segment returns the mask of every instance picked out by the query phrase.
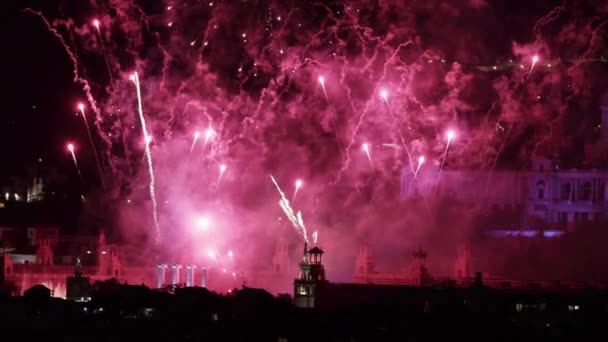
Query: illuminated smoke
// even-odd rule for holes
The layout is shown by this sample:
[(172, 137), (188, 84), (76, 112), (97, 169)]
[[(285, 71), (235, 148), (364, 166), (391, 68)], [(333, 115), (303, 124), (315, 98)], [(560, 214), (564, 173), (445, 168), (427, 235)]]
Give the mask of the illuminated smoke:
[(160, 226), (158, 218), (158, 208), (155, 190), (155, 180), (152, 159), (152, 155), (150, 149), (151, 136), (148, 133), (145, 118), (143, 112), (143, 106), (141, 98), (141, 94), (139, 78), (136, 71), (131, 77), (135, 84), (136, 88), (138, 104), (138, 109), (139, 117), (145, 141), (145, 155), (147, 159), (149, 178), (149, 190), (153, 208), (153, 219), (155, 230), (155, 244), (158, 246), (161, 242), (161, 235)]

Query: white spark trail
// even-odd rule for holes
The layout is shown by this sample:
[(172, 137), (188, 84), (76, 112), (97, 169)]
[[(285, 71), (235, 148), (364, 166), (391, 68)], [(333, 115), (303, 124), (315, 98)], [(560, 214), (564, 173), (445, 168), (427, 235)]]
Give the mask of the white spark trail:
[(279, 205), (296, 230), (296, 231), (301, 233), (306, 243), (308, 242), (307, 232), (302, 219), (301, 212), (298, 212), (296, 215), (290, 205), (289, 201), (279, 186), (274, 177), (271, 174), (270, 177), (273, 183), (281, 196), (281, 200), (279, 201)]
[[(155, 244), (160, 246), (161, 238), (160, 225), (159, 225), (157, 209), (157, 202), (155, 192), (155, 180), (152, 160), (152, 156), (150, 150), (149, 144), (146, 140), (145, 147), (145, 152), (147, 160), (149, 174), (150, 178), (149, 189), (153, 207), (153, 217), (155, 228)], [(136, 87), (138, 102), (138, 108), (139, 116), (141, 123), (143, 134), (145, 139), (149, 137), (146, 126), (145, 118), (143, 114), (143, 107), (141, 97), (140, 85), (139, 80), (138, 74), (136, 71), (133, 75), (133, 79), (135, 83)]]

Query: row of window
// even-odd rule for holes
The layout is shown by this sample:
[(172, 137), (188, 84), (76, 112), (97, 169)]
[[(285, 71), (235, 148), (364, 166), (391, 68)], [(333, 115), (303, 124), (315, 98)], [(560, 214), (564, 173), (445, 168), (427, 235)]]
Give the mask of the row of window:
[[(605, 195), (605, 189), (604, 182), (600, 180), (596, 182), (597, 186), (597, 190), (593, 192), (593, 185), (591, 181), (585, 182), (579, 186), (577, 192), (573, 192), (573, 187), (572, 182), (565, 182), (561, 184), (559, 196), (559, 200), (567, 200), (594, 201), (603, 200)], [(545, 184), (543, 180), (539, 180), (536, 184), (537, 188), (537, 195), (538, 199), (545, 199)]]

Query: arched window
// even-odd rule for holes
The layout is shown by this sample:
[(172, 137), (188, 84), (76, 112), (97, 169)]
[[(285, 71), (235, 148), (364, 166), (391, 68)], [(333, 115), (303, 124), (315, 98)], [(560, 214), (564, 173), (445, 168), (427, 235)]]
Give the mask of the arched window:
[(537, 188), (537, 195), (538, 199), (544, 199), (544, 194), (545, 184), (543, 180), (539, 180), (536, 184)]
[(591, 182), (586, 182), (581, 186), (581, 190), (579, 198), (580, 200), (584, 200), (588, 201), (591, 200), (592, 192), (592, 186)]

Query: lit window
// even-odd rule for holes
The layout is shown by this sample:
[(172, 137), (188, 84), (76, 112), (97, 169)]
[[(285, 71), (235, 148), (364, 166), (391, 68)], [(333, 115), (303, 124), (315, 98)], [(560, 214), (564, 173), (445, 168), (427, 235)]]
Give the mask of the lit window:
[(523, 305), (518, 303), (518, 304), (515, 305), (516, 309), (516, 311), (521, 312), (523, 308)]
[(299, 289), (299, 294), (301, 295), (305, 295), (307, 294), (307, 290), (305, 286), (300, 286)]

